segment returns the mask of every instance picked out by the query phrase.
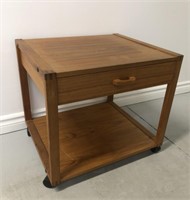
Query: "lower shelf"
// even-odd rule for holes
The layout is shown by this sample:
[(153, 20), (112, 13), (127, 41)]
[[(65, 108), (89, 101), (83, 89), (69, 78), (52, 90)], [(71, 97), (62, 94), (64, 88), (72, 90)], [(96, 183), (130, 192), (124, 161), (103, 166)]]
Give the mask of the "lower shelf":
[[(125, 158), (155, 147), (155, 144), (152, 138), (148, 135), (132, 121), (116, 108), (116, 105), (112, 103), (104, 103), (65, 112), (59, 113), (59, 123), (60, 145), (60, 162), (61, 180), (63, 181), (85, 173), (97, 168), (107, 165)], [(46, 117), (40, 117), (33, 120), (32, 123), (40, 136), (43, 143), (48, 153), (48, 144), (46, 128)], [(39, 148), (38, 151), (40, 153)], [(41, 156), (42, 160), (43, 156)]]

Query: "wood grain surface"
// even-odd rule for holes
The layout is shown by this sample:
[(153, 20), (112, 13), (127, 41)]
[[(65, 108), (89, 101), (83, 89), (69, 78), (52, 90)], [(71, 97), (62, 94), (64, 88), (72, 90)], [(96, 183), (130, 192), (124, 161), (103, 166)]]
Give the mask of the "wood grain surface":
[[(165, 63), (152, 65), (142, 66), (130, 68), (113, 70), (104, 72), (100, 72), (89, 74), (67, 77), (60, 77), (57, 79), (58, 83), (58, 103), (60, 104), (73, 102), (86, 99), (104, 96), (107, 96), (133, 90), (169, 83), (172, 78), (175, 71), (175, 62), (167, 62)], [(127, 83), (121, 86), (117, 86), (112, 83), (116, 79), (127, 79), (130, 77), (135, 77), (135, 80)]]
[[(155, 145), (154, 141), (145, 133), (141, 129), (137, 127), (128, 119), (114, 107), (108, 103), (99, 104), (91, 106), (61, 113), (59, 113), (59, 124), (60, 146), (60, 161), (61, 179), (64, 180), (74, 177), (110, 163), (120, 160), (127, 157), (154, 147)], [(48, 143), (46, 126), (47, 126), (45, 117), (41, 117), (34, 120), (34, 123), (47, 149), (48, 149)]]
[[(76, 74), (86, 73), (98, 71), (103, 71), (115, 68), (120, 68), (124, 65), (138, 65), (156, 63), (175, 60), (176, 55), (165, 51), (161, 51), (159, 48), (148, 46), (144, 43), (140, 43), (137, 41), (122, 37), (118, 35), (111, 35), (86, 36), (76, 37), (53, 38), (41, 39), (36, 39), (24, 40), (23, 45), (26, 51), (33, 51), (33, 57), (35, 57), (35, 60), (39, 60), (43, 64), (38, 66), (42, 72), (46, 73), (51, 70), (59, 76), (68, 76)], [(47, 68), (45, 64), (45, 63), (47, 63)]]

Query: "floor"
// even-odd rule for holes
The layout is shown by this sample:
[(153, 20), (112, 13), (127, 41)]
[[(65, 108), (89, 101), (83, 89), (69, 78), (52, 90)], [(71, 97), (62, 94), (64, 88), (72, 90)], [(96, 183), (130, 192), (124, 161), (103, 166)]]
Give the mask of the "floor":
[[(160, 152), (155, 155), (148, 151), (142, 154), (95, 171), (86, 175), (67, 182), (54, 189), (47, 189), (42, 184), (45, 174), (43, 168), (33, 144), (31, 138), (26, 135), (26, 130), (22, 130), (8, 134), (0, 136), (0, 200), (48, 200), (52, 199), (57, 200), (61, 199), (68, 200), (128, 200), (141, 200), (155, 199), (163, 200), (167, 199), (178, 200), (190, 200), (190, 93), (180, 95), (176, 95), (174, 101), (165, 139)], [(128, 106), (123, 108), (153, 132), (155, 132), (158, 122), (161, 106), (164, 99), (160, 99)]]

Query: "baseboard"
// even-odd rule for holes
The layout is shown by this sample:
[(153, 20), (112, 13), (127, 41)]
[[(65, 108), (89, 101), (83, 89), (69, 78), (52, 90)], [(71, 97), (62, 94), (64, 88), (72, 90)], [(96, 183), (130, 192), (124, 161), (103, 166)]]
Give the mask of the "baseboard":
[[(159, 86), (143, 89), (134, 91), (122, 94), (117, 95), (115, 101), (119, 106), (123, 106), (148, 101), (156, 99), (163, 98), (165, 94), (166, 89), (166, 85), (161, 85), (163, 86)], [(177, 87), (174, 95), (186, 93), (190, 92), (190, 81), (188, 81), (178, 82)]]
[[(165, 86), (160, 86), (138, 90), (130, 92), (119, 94), (114, 96), (114, 102), (118, 104), (120, 106), (124, 106), (128, 105), (142, 102), (156, 99), (164, 97), (166, 86), (164, 85)], [(0, 134), (4, 134), (23, 129), (27, 128), (26, 127), (26, 125), (24, 121), (24, 113), (22, 112), (18, 112), (20, 113), (15, 113), (7, 115), (1, 116), (0, 121)], [(99, 98), (73, 103), (64, 105), (59, 107), (59, 111), (64, 111), (95, 104), (103, 102), (107, 99), (104, 97), (100, 98)], [(190, 92), (190, 81), (186, 81), (182, 82), (179, 82), (176, 89), (176, 93), (174, 94), (180, 94)], [(34, 111), (33, 116), (35, 117), (42, 116), (46, 113), (44, 108)]]

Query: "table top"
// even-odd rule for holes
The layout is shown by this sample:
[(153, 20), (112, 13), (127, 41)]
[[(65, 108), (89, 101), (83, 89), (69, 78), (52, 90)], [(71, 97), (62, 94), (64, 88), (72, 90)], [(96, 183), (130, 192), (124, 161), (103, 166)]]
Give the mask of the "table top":
[(24, 48), (24, 52), (38, 63), (38, 70), (45, 73), (62, 73), (68, 75), (72, 75), (78, 73), (86, 73), (94, 71), (103, 71), (118, 68), (124, 66), (135, 66), (148, 64), (165, 62), (169, 61), (174, 60), (180, 55), (178, 54), (134, 39), (118, 34), (111, 34), (109, 35), (83, 36), (73, 37), (51, 38), (34, 39), (20, 40), (17, 42), (22, 51)]

